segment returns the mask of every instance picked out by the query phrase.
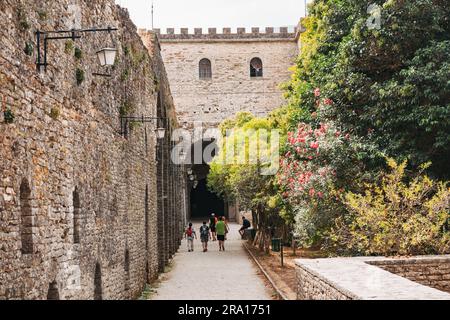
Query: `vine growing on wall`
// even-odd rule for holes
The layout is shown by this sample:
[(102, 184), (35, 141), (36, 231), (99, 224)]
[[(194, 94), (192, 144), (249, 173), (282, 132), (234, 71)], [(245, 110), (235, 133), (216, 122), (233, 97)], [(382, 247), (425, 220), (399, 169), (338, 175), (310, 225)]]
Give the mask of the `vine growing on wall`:
[(79, 68), (77, 68), (76, 71), (76, 80), (78, 85), (81, 85), (82, 83), (85, 79), (85, 74), (84, 70), (83, 70)]
[(15, 116), (11, 109), (9, 108), (7, 108), (4, 112), (4, 121), (6, 124), (10, 124), (14, 122)]

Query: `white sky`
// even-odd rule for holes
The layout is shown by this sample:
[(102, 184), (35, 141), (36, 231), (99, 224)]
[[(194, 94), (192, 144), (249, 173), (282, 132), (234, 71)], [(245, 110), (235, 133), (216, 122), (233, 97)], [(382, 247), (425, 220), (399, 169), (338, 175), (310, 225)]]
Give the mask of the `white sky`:
[[(186, 27), (190, 28), (199, 27), (205, 28), (210, 27), (215, 27), (219, 28), (228, 27), (234, 28), (239, 27), (272, 27), (293, 26), (297, 25), (300, 17), (304, 15), (304, 0), (153, 0), (154, 4), (154, 27), (164, 29), (170, 27), (178, 28), (182, 27)], [(138, 28), (151, 28), (151, 0), (115, 0), (117, 4), (127, 8), (129, 10), (131, 18)]]

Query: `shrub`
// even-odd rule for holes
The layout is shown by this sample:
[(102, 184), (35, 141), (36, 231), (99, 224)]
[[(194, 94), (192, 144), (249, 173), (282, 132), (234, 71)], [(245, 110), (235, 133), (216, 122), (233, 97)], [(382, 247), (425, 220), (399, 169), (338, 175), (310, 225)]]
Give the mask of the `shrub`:
[(346, 213), (344, 206), (339, 200), (342, 193), (348, 190), (355, 190), (358, 186), (357, 181), (364, 178), (365, 167), (362, 162), (368, 145), (363, 144), (348, 134), (344, 134), (331, 123), (322, 124), (316, 129), (311, 125), (300, 123), (294, 132), (288, 132), (286, 147), (286, 151), (281, 160), (278, 176), (278, 184), (283, 191), (282, 195), (285, 200), (292, 208), (295, 220), (295, 231), (303, 246), (316, 245), (322, 244), (326, 234), (334, 225), (334, 220)]
[(450, 192), (447, 182), (435, 182), (422, 173), (430, 164), (422, 165), (419, 172), (413, 177), (409, 183), (405, 182), (405, 174), (406, 160), (399, 165), (392, 159), (388, 159), (389, 173), (384, 173), (379, 184), (368, 184), (364, 194), (359, 194), (348, 192), (345, 196), (344, 203), (350, 213), (347, 217), (337, 219), (336, 226), (330, 235), (337, 247), (345, 247), (352, 253), (368, 255), (408, 255), (444, 253), (450, 253), (449, 210)]
[(74, 42), (71, 40), (67, 40), (65, 43), (65, 52), (66, 54), (70, 54), (74, 48)]
[(50, 112), (50, 116), (53, 120), (57, 120), (58, 119), (60, 114), (60, 110), (57, 108), (51, 108)]
[(81, 84), (85, 79), (85, 72), (82, 70), (78, 68), (76, 71), (76, 76), (77, 84), (80, 85), (81, 85)]
[(79, 47), (75, 47), (74, 55), (77, 60), (78, 60), (82, 59), (83, 55), (82, 51)]
[(11, 109), (9, 108), (7, 108), (4, 112), (4, 121), (6, 124), (10, 124), (14, 122), (15, 116)]
[(32, 43), (28, 42), (26, 42), (24, 50), (24, 53), (29, 56), (31, 56), (33, 53), (34, 48)]

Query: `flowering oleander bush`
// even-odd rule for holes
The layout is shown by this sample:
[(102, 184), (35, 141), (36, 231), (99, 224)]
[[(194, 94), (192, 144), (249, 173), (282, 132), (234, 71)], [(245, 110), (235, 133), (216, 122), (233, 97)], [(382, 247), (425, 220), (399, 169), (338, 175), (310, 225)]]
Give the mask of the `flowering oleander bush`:
[(430, 164), (423, 166), (413, 179), (406, 183), (406, 161), (398, 165), (393, 159), (388, 159), (389, 172), (384, 174), (380, 183), (368, 184), (364, 193), (357, 193), (349, 192), (345, 194), (344, 203), (349, 213), (347, 217), (339, 217), (336, 222), (336, 226), (331, 233), (331, 237), (335, 242), (336, 248), (346, 248), (348, 253), (370, 255), (408, 255), (446, 253), (450, 253), (450, 232), (449, 228), (450, 212), (450, 190), (447, 182), (435, 182), (421, 172)]
[[(296, 224), (295, 232), (305, 246), (320, 243), (333, 225), (334, 220), (345, 213), (345, 208), (339, 199), (345, 190), (353, 190), (357, 186), (356, 181), (363, 178), (364, 167), (361, 160), (367, 147), (359, 141), (352, 139), (351, 135), (343, 133), (331, 123), (321, 124), (315, 129), (309, 124), (300, 123), (296, 131), (288, 133), (287, 138), (286, 152), (280, 162), (280, 168), (277, 178), (284, 199), (292, 208)], [(319, 93), (316, 89), (315, 93), (318, 97)]]

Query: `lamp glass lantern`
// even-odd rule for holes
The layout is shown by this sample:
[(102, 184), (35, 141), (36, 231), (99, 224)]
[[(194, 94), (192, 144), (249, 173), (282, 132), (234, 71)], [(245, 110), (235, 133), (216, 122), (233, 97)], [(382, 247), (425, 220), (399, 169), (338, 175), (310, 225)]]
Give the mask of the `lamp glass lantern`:
[(97, 56), (99, 60), (101, 66), (110, 66), (114, 65), (117, 49), (113, 48), (102, 48), (101, 50), (97, 51)]
[(181, 149), (179, 153), (180, 159), (184, 161), (186, 158), (187, 154), (185, 150), (183, 149)]
[(165, 136), (165, 128), (161, 127), (158, 127), (156, 131), (158, 139), (163, 139)]

